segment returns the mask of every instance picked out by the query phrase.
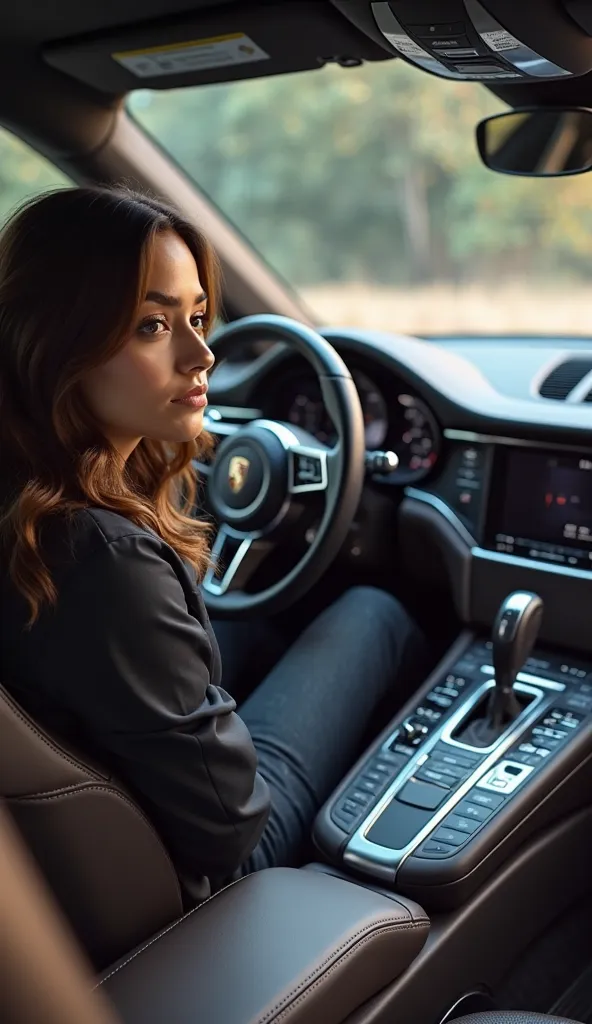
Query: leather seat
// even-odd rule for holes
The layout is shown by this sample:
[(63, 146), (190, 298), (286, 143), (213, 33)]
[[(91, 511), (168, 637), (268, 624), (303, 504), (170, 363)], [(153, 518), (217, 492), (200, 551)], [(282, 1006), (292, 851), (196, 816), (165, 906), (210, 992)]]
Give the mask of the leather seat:
[(129, 794), (105, 770), (39, 727), (4, 688), (0, 686), (0, 797), (4, 797), (13, 816), (80, 941), (96, 968), (102, 969), (182, 915), (183, 911), (179, 882), (168, 853), (146, 816)]
[(480, 1013), (460, 1018), (450, 1024), (578, 1024), (578, 1022), (552, 1016), (544, 1015), (522, 1011), (500, 1011), (496, 1012), (490, 1012)]

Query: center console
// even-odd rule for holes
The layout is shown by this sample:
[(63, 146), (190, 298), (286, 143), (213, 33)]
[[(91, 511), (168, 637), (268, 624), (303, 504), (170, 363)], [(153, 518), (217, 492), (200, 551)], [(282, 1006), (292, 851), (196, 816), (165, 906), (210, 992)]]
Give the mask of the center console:
[(460, 906), (529, 836), (580, 807), (592, 781), (592, 662), (531, 648), (538, 624), (522, 612), (541, 600), (534, 595), (521, 593), (505, 601), (496, 620), (492, 641), (465, 636), (444, 663), (352, 772), (322, 810), (315, 825), (315, 843), (332, 862), (395, 887), (397, 891), (418, 898), (429, 910)]

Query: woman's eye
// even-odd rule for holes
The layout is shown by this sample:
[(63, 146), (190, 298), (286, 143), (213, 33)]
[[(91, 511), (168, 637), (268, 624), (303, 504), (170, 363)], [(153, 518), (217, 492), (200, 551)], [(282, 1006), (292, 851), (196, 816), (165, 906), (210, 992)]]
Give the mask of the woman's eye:
[(207, 316), (205, 312), (201, 312), (199, 313), (195, 313), (191, 318), (191, 323), (193, 327), (196, 331), (203, 332), (205, 331), (206, 325)]
[(151, 336), (158, 336), (166, 330), (166, 322), (159, 319), (153, 319), (143, 322), (138, 329), (139, 333)]

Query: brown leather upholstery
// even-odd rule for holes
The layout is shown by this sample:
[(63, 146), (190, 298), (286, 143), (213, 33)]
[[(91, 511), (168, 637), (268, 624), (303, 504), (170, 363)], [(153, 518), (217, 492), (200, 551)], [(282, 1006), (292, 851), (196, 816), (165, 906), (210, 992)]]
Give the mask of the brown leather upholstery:
[(249, 876), (225, 889), (109, 971), (102, 984), (125, 1024), (277, 1024), (340, 1024), (363, 1003), (402, 974), (420, 952), (429, 932), (429, 921), (420, 906), (402, 898), (389, 898), (351, 882), (318, 872), (289, 869), (271, 869)]
[(23, 711), (5, 689), (0, 686), (0, 797), (4, 797), (19, 827), (80, 940), (97, 968), (101, 969), (183, 914), (178, 878), (162, 842), (137, 804), (109, 774), (44, 731)]
[(116, 1018), (101, 993), (90, 992), (93, 982), (91, 971), (59, 914), (23, 843), (4, 809), (0, 806), (0, 1020), (5, 1024), (116, 1024)]

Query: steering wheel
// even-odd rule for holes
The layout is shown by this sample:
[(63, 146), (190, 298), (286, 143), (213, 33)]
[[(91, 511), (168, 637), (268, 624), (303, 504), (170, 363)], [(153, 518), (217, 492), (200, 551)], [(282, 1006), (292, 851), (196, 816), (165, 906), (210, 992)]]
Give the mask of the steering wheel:
[[(255, 340), (283, 341), (305, 358), (316, 372), (324, 402), (337, 431), (337, 443), (329, 449), (311, 434), (289, 423), (260, 419), (228, 432), (228, 426), (205, 417), (205, 430), (221, 436), (212, 466), (197, 465), (207, 482), (207, 502), (219, 524), (212, 549), (212, 564), (203, 581), (204, 600), (211, 614), (222, 618), (281, 611), (299, 599), (318, 581), (334, 559), (346, 537), (361, 496), (365, 469), (365, 439), (363, 415), (359, 396), (347, 366), (331, 345), (312, 329), (288, 318), (272, 315), (257, 315), (239, 319), (220, 329), (210, 342), (217, 361), (222, 361), (236, 347)], [(274, 550), (299, 528), (307, 503), (318, 502), (323, 499), (321, 522), (305, 555), (282, 579), (256, 593), (243, 589), (264, 560), (273, 557)]]

